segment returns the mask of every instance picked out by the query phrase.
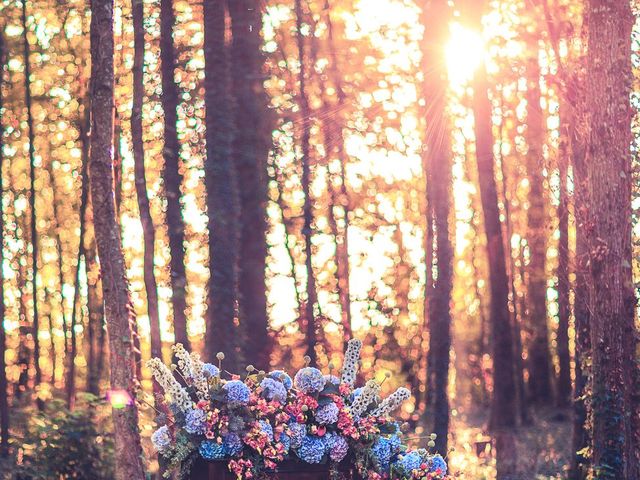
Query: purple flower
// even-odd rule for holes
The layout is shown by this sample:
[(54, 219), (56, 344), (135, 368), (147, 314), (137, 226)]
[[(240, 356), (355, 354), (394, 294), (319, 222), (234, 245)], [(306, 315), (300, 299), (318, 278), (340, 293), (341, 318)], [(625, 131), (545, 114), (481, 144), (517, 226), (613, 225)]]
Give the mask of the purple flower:
[(264, 378), (260, 384), (261, 389), (263, 390), (263, 394), (266, 399), (276, 401), (282, 403), (286, 402), (287, 394), (287, 390), (284, 384), (281, 382), (268, 377)]
[(325, 387), (325, 380), (321, 371), (312, 367), (306, 367), (299, 370), (295, 376), (294, 381), (297, 388), (304, 393), (310, 393), (319, 392)]
[(243, 451), (244, 446), (240, 437), (238, 434), (232, 432), (227, 434), (223, 436), (223, 445), (226, 455), (233, 457), (238, 455)]
[(204, 411), (200, 409), (192, 409), (188, 411), (185, 417), (185, 429), (188, 433), (193, 434), (203, 434), (206, 429), (206, 415)]
[(321, 406), (316, 410), (315, 414), (315, 418), (318, 423), (326, 425), (327, 424), (332, 424), (338, 422), (339, 411), (339, 407), (333, 402), (328, 403), (328, 404)]
[(158, 452), (163, 452), (166, 448), (170, 446), (171, 442), (171, 438), (168, 427), (164, 425), (160, 427), (152, 434), (151, 439), (154, 446)]
[(346, 456), (348, 452), (349, 448), (348, 442), (343, 436), (336, 434), (331, 434), (328, 443), (328, 449), (329, 455), (332, 461), (337, 462), (341, 462)]
[(259, 422), (261, 430), (264, 433), (268, 436), (270, 441), (273, 441), (274, 438), (274, 434), (273, 429), (269, 422), (265, 420), (260, 420)]
[(215, 365), (208, 363), (204, 363), (202, 369), (205, 376), (206, 377), (218, 377), (220, 374), (220, 370)]
[(226, 383), (223, 388), (227, 394), (227, 399), (230, 406), (240, 406), (245, 405), (249, 402), (250, 394), (251, 393), (249, 387), (239, 380), (231, 380)]
[(305, 436), (307, 432), (306, 425), (295, 422), (288, 423), (290, 442), (291, 440), (291, 448), (295, 449), (300, 447)]
[(285, 372), (281, 370), (275, 370), (268, 373), (268, 377), (278, 381), (284, 385), (287, 390), (291, 389), (293, 385), (293, 382), (290, 376)]

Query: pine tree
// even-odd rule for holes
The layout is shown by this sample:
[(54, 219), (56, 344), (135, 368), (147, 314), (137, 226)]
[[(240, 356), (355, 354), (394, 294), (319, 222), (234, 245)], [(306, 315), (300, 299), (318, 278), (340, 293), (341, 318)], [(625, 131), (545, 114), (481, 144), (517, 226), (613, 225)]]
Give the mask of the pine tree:
[(117, 480), (141, 480), (145, 479), (138, 423), (138, 412), (135, 400), (136, 384), (132, 332), (132, 326), (135, 316), (132, 308), (118, 223), (115, 210), (113, 173), (114, 69), (113, 0), (93, 0), (91, 7), (91, 66), (92, 90), (90, 171), (91, 193), (94, 210), (94, 223), (104, 291), (104, 299), (109, 338), (111, 371), (111, 395), (126, 399), (123, 405), (113, 401), (113, 416), (115, 441), (116, 473)]

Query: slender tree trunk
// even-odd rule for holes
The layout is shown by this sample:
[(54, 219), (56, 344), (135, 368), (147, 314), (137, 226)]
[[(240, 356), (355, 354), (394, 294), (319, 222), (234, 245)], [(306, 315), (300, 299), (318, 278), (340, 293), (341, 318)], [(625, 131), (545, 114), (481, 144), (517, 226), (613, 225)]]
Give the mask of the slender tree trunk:
[(632, 222), (631, 199), (632, 185), (631, 128), (632, 110), (629, 102), (632, 86), (631, 35), (634, 19), (629, 2), (618, 2), (611, 0), (589, 0), (587, 9), (588, 52), (587, 56), (586, 89), (588, 124), (585, 165), (588, 196), (587, 208), (588, 216), (589, 287), (593, 377), (592, 401), (593, 421), (593, 467), (597, 478), (608, 478), (636, 480), (640, 477), (640, 368), (637, 357), (638, 330), (635, 324), (635, 300), (632, 270)]
[[(85, 227), (83, 248), (85, 271), (87, 282), (88, 338), (89, 349), (87, 390), (95, 395), (100, 395), (100, 381), (103, 375), (105, 360), (104, 346), (106, 342), (105, 317), (102, 287), (95, 234), (93, 223), (93, 208), (90, 194), (87, 200), (84, 222)], [(85, 180), (88, 186), (90, 181), (88, 175)]]
[[(571, 143), (574, 186), (574, 197), (576, 228), (575, 280), (574, 291), (575, 347), (575, 380), (573, 394), (573, 409), (574, 413), (573, 424), (572, 449), (573, 454), (568, 479), (573, 480), (586, 480), (591, 461), (590, 454), (591, 437), (588, 425), (588, 412), (589, 408), (588, 395), (591, 373), (591, 348), (588, 269), (587, 220), (586, 214), (587, 202), (584, 138), (578, 133), (582, 130), (573, 126), (571, 130)], [(579, 101), (579, 112), (583, 112), (583, 101)]]
[[(229, 67), (225, 42), (225, 0), (204, 0), (205, 65), (205, 92), (207, 147), (207, 157), (205, 165), (205, 182), (207, 189), (207, 205), (209, 220), (209, 267), (210, 271), (208, 316), (206, 340), (209, 360), (214, 359), (217, 351), (225, 351), (225, 363), (230, 370), (235, 372), (240, 365), (241, 355), (239, 349), (243, 342), (236, 321), (236, 307), (238, 275), (238, 209), (239, 203), (236, 176), (231, 156), (231, 146), (234, 132), (231, 106), (229, 100), (230, 90)], [(248, 330), (247, 334), (252, 335), (254, 331)]]
[[(332, 199), (331, 213), (335, 221), (336, 255), (335, 253), (336, 265), (337, 288), (341, 309), (341, 322), (343, 326), (344, 344), (346, 349), (346, 344), (353, 335), (352, 330), (350, 282), (349, 237), (351, 203), (346, 183), (346, 171), (347, 157), (343, 130), (345, 124), (344, 113), (347, 103), (336, 45), (330, 0), (326, 0), (324, 5), (330, 63), (329, 68), (332, 82), (336, 91), (337, 103), (335, 111), (328, 122), (329, 141), (327, 147), (336, 152), (339, 163), (339, 189), (331, 189)], [(337, 210), (341, 210), (342, 226), (338, 225)]]
[(437, 0), (426, 4), (422, 13), (422, 20), (425, 27), (425, 33), (423, 41), (423, 73), (425, 77), (423, 85), (423, 97), (426, 105), (425, 112), (430, 112), (425, 118), (427, 130), (425, 142), (427, 159), (426, 163), (431, 181), (433, 218), (436, 235), (436, 262), (438, 274), (433, 284), (433, 294), (429, 296), (430, 330), (429, 350), (432, 354), (433, 363), (434, 387), (433, 397), (434, 431), (437, 435), (435, 450), (443, 455), (447, 455), (447, 443), (449, 420), (449, 406), (448, 391), (451, 338), (451, 313), (450, 308), (452, 288), (453, 264), (453, 251), (449, 221), (451, 205), (451, 160), (452, 154), (449, 124), (446, 111), (447, 93), (447, 80), (444, 48), (448, 35), (448, 25), (451, 14), (450, 7), (446, 0)]
[(515, 427), (516, 409), (514, 392), (515, 386), (513, 371), (513, 336), (509, 319), (508, 300), (508, 282), (499, 214), (496, 183), (494, 174), (493, 137), (491, 115), (491, 106), (488, 96), (488, 84), (485, 67), (481, 64), (475, 76), (474, 87), (473, 111), (475, 120), (476, 142), (476, 151), (481, 201), (483, 210), (489, 267), (489, 277), (491, 292), (491, 313), (494, 374), (494, 394), (492, 402), (490, 425), (495, 429)]
[(571, 375), (571, 366), (569, 344), (570, 296), (569, 261), (569, 202), (567, 186), (568, 174), (568, 165), (570, 152), (569, 143), (569, 136), (570, 124), (567, 117), (569, 108), (563, 100), (560, 109), (560, 141), (558, 153), (559, 185), (559, 203), (558, 208), (559, 228), (558, 261), (557, 276), (558, 310), (557, 348), (559, 364), (559, 371), (557, 383), (557, 405), (564, 407), (570, 404), (572, 392)]
[[(4, 178), (3, 174), (4, 160), (4, 125), (0, 116), (0, 458), (6, 458), (9, 454), (9, 428), (10, 427), (8, 397), (9, 393), (8, 389), (6, 357), (5, 358), (7, 348), (5, 324), (4, 279), (3, 269), (4, 263), (4, 212), (3, 208), (4, 188)], [(4, 31), (0, 31), (0, 112), (4, 107), (3, 87), (4, 85), (4, 73), (6, 57)]]
[(535, 403), (547, 404), (553, 401), (553, 393), (551, 383), (550, 358), (546, 303), (547, 280), (545, 268), (546, 260), (547, 218), (546, 214), (543, 170), (544, 166), (543, 150), (544, 140), (544, 118), (541, 107), (540, 72), (538, 61), (538, 45), (537, 40), (532, 45), (533, 53), (527, 64), (527, 138), (528, 150), (526, 157), (529, 186), (529, 207), (527, 211), (527, 240), (529, 247), (530, 260), (528, 268), (527, 294), (528, 298), (528, 325), (531, 335), (529, 347), (529, 394)]
[(173, 37), (173, 30), (175, 19), (172, 0), (160, 0), (160, 48), (162, 83), (162, 104), (164, 112), (164, 143), (163, 154), (164, 160), (163, 179), (167, 203), (166, 218), (169, 239), (170, 261), (170, 271), (172, 291), (173, 318), (175, 338), (176, 343), (182, 343), (186, 349), (190, 346), (187, 331), (186, 308), (186, 276), (184, 260), (185, 253), (184, 246), (185, 226), (181, 208), (181, 195), (182, 175), (180, 171), (180, 146), (177, 134), (177, 109), (179, 100), (178, 89), (174, 78), (175, 56)]
[[(158, 301), (157, 284), (154, 271), (155, 229), (150, 210), (150, 204), (147, 189), (145, 167), (143, 125), (142, 113), (144, 98), (144, 65), (145, 42), (144, 19), (144, 0), (132, 0), (132, 11), (134, 34), (133, 96), (133, 101), (131, 119), (131, 128), (134, 163), (135, 184), (144, 242), (144, 262), (143, 271), (150, 327), (151, 357), (162, 358), (162, 348)], [(154, 386), (158, 385), (154, 381)]]
[(91, 192), (94, 211), (94, 223), (104, 289), (106, 317), (108, 326), (111, 361), (111, 395), (119, 395), (130, 400), (124, 405), (113, 402), (113, 415), (115, 442), (116, 480), (141, 480), (145, 478), (138, 424), (138, 412), (135, 400), (137, 385), (135, 374), (135, 357), (132, 346), (132, 325), (135, 319), (131, 303), (119, 228), (116, 219), (113, 185), (113, 137), (114, 71), (113, 0), (93, 0), (91, 22), (92, 129), (90, 159)]
[(310, 191), (311, 174), (310, 143), (311, 128), (312, 124), (310, 107), (306, 89), (307, 76), (306, 72), (307, 68), (305, 56), (305, 41), (303, 32), (304, 14), (301, 0), (295, 0), (296, 33), (298, 56), (300, 66), (298, 78), (299, 88), (299, 103), (302, 127), (301, 140), (302, 162), (302, 187), (304, 199), (303, 214), (303, 232), (305, 247), (306, 284), (305, 323), (306, 354), (310, 357), (312, 366), (316, 364), (317, 358), (316, 348), (317, 340), (317, 328), (315, 314), (317, 299), (316, 281), (312, 260), (313, 248), (312, 244), (314, 215), (313, 214), (313, 202)]
[[(507, 257), (508, 275), (512, 309), (510, 312), (511, 322), (513, 328), (514, 342), (514, 349), (516, 393), (519, 417), (522, 424), (529, 424), (531, 421), (529, 414), (528, 400), (526, 396), (524, 369), (521, 323), (523, 316), (518, 304), (515, 285), (516, 271), (515, 261), (512, 254), (511, 241), (513, 235), (511, 217), (511, 200), (508, 193), (507, 174), (505, 166), (505, 160), (502, 155), (503, 123), (501, 123), (499, 136), (500, 148), (499, 152), (501, 176), (502, 176), (502, 195), (504, 204), (505, 226), (505, 253)], [(501, 106), (503, 105), (502, 98), (501, 99)]]
[[(88, 177), (89, 159), (88, 155), (84, 160), (82, 167), (81, 178), (82, 184), (81, 188), (80, 201), (79, 220), (80, 228), (74, 282), (75, 287), (72, 306), (72, 310), (70, 324), (70, 343), (69, 354), (67, 360), (66, 380), (65, 385), (67, 405), (70, 410), (74, 409), (75, 402), (76, 388), (75, 361), (77, 354), (77, 338), (75, 330), (81, 310), (80, 287), (81, 269), (82, 259), (85, 254), (84, 246), (86, 227), (86, 217), (87, 205), (89, 198), (89, 184)], [(88, 380), (89, 386), (88, 390), (94, 394), (92, 374), (92, 366), (94, 360), (89, 354), (89, 371)], [(89, 318), (88, 325), (90, 341), (91, 343), (92, 331), (91, 317)]]
[[(17, 363), (19, 366), (19, 376), (14, 391), (14, 396), (18, 399), (22, 397), (23, 393), (27, 391), (29, 384), (29, 370), (31, 355), (31, 351), (29, 341), (29, 334), (31, 330), (31, 326), (29, 322), (28, 313), (26, 277), (25, 268), (18, 258), (16, 261), (16, 282), (19, 295), (19, 343), (17, 357)], [(22, 216), (16, 215), (14, 219), (15, 225), (14, 235), (14, 240), (18, 242), (21, 237), (20, 231), (24, 232), (25, 246), (29, 242), (27, 230), (26, 221)], [(26, 246), (19, 250), (18, 257), (26, 254)], [(15, 185), (14, 177), (10, 176), (9, 181), (9, 185)], [(14, 200), (17, 200), (17, 192), (15, 192)], [(16, 212), (16, 202), (14, 202), (14, 212)]]
[(25, 82), (25, 102), (27, 114), (27, 122), (29, 149), (29, 173), (30, 185), (29, 204), (31, 215), (30, 227), (32, 250), (32, 307), (33, 311), (32, 328), (34, 345), (33, 349), (35, 372), (34, 387), (36, 394), (36, 404), (41, 411), (44, 407), (44, 402), (40, 399), (38, 390), (42, 380), (42, 374), (40, 362), (39, 322), (37, 281), (38, 275), (38, 245), (36, 199), (36, 186), (35, 147), (34, 142), (35, 136), (32, 113), (32, 104), (30, 70), (30, 48), (28, 38), (26, 0), (22, 0), (23, 56)]
[[(64, 261), (61, 237), (60, 235), (61, 225), (60, 217), (58, 209), (59, 201), (52, 165), (50, 161), (47, 166), (49, 178), (49, 182), (53, 192), (53, 227), (56, 245), (56, 249), (58, 273), (58, 279), (60, 290), (59, 296), (61, 317), (64, 331), (66, 332), (66, 326), (67, 322), (66, 318), (65, 305), (64, 286), (65, 282), (64, 277)], [(56, 355), (53, 328), (53, 315), (51, 310), (51, 306), (49, 306), (49, 312), (48, 319), (50, 335), (52, 362), (52, 373), (51, 384), (55, 386)], [(50, 305), (50, 297), (47, 288), (45, 288), (45, 294), (47, 297), (46, 305)]]
[(237, 183), (243, 187), (239, 189), (240, 211), (239, 275), (238, 297), (240, 318), (248, 333), (243, 349), (246, 360), (266, 368), (269, 364), (272, 342), (268, 334), (267, 300), (265, 278), (267, 249), (266, 234), (267, 175), (266, 170), (268, 151), (270, 143), (270, 132), (266, 96), (262, 85), (263, 77), (262, 68), (263, 64), (261, 28), (263, 2), (256, 0), (231, 0), (227, 2), (232, 22), (231, 67), (233, 81), (231, 85), (235, 100), (235, 124), (233, 150), (233, 157), (237, 174)]

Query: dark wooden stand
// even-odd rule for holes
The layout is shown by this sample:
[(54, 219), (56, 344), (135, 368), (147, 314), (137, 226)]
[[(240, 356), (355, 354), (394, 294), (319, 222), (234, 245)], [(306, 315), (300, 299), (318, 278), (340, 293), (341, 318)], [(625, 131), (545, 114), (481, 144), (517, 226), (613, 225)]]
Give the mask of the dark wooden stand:
[[(328, 465), (313, 465), (303, 464), (299, 462), (284, 462), (277, 471), (264, 477), (269, 480), (330, 480), (330, 470)], [(189, 478), (191, 480), (236, 480), (235, 475), (228, 470), (227, 463), (219, 461), (209, 462), (199, 459), (193, 464)], [(341, 478), (345, 480), (360, 480), (359, 477), (353, 474), (347, 466), (343, 469), (340, 469)]]

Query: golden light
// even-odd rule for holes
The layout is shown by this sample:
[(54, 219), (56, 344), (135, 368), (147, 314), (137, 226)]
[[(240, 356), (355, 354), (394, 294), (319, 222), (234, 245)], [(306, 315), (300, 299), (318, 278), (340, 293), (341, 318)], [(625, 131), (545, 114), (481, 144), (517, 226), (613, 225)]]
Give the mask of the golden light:
[(455, 22), (450, 25), (450, 38), (445, 48), (446, 60), (449, 80), (452, 86), (459, 86), (469, 82), (472, 78), (476, 69), (484, 59), (485, 51), (483, 37), (477, 32), (465, 27), (459, 23)]

